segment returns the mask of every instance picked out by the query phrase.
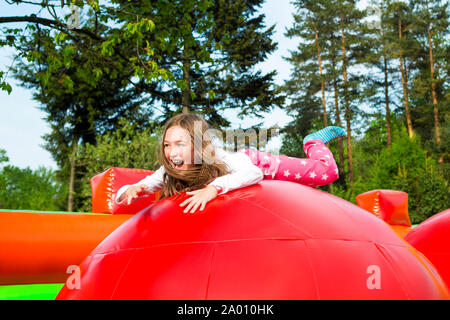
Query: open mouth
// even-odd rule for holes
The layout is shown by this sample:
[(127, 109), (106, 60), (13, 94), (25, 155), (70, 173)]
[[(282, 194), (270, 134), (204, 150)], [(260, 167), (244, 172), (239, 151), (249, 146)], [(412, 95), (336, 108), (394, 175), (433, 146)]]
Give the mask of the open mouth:
[(171, 160), (172, 163), (174, 168), (181, 169), (184, 163), (184, 161), (182, 160)]

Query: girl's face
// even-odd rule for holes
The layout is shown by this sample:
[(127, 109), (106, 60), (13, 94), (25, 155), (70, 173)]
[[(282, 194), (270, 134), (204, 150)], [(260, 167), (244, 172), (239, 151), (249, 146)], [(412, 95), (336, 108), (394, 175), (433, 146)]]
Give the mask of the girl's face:
[(194, 151), (193, 146), (191, 142), (191, 138), (187, 130), (179, 126), (171, 126), (166, 132), (163, 143), (164, 149), (164, 154), (167, 159), (172, 166), (174, 168), (178, 170), (186, 170), (193, 167)]

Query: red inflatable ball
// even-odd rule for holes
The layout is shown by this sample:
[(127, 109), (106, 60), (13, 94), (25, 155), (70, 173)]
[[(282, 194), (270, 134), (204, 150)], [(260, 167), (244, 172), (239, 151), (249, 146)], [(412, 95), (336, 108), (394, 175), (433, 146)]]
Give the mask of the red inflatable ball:
[(187, 196), (162, 200), (133, 216), (107, 237), (85, 260), (80, 267), (79, 290), (64, 286), (56, 299), (351, 299), (449, 299), (448, 290), (433, 267), (422, 255), (395, 234), (387, 224), (368, 212), (342, 199), (318, 190), (290, 182), (278, 181), (262, 181), (261, 183), (224, 194), (209, 202), (203, 212), (185, 214), (179, 205)]
[(449, 288), (450, 286), (450, 208), (440, 213), (434, 215), (423, 222), (413, 229), (405, 238), (406, 241), (423, 254), (431, 261)]

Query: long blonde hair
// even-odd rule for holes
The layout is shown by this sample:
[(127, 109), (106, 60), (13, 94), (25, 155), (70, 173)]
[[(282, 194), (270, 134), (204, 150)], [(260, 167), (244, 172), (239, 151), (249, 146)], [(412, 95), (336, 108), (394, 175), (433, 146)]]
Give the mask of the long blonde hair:
[[(183, 192), (203, 188), (217, 177), (225, 175), (229, 172), (227, 166), (224, 162), (217, 159), (211, 142), (211, 138), (208, 133), (209, 125), (201, 116), (194, 114), (180, 114), (173, 117), (167, 121), (164, 127), (161, 143), (160, 161), (166, 170), (163, 176), (164, 183), (161, 192), (161, 199)], [(167, 130), (174, 126), (179, 126), (188, 131), (191, 139), (191, 145), (194, 149), (194, 159), (201, 159), (201, 164), (194, 163), (192, 168), (185, 170), (177, 170), (172, 167), (164, 152), (164, 141)], [(201, 148), (193, 143), (195, 141), (201, 141)], [(198, 124), (201, 124), (201, 130), (193, 130), (198, 127)]]

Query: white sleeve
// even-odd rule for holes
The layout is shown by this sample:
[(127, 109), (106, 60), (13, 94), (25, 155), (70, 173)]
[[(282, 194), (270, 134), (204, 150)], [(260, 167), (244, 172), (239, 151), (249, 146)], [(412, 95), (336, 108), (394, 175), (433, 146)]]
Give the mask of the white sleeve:
[(161, 189), (163, 184), (163, 174), (165, 173), (164, 166), (162, 166), (158, 169), (152, 174), (146, 177), (140, 181), (134, 184), (130, 185), (125, 185), (121, 187), (118, 191), (116, 195), (115, 202), (118, 204), (122, 203), (124, 200), (120, 202), (117, 201), (120, 197), (129, 187), (136, 186), (143, 184), (147, 186), (147, 189), (151, 192), (155, 192)]
[(260, 168), (254, 165), (246, 154), (240, 153), (232, 153), (224, 152), (224, 155), (221, 160), (225, 162), (231, 171), (230, 173), (223, 176), (219, 177), (212, 181), (209, 185), (217, 186), (223, 189), (219, 194), (223, 194), (229, 191), (252, 185), (257, 183), (263, 179), (263, 173)]

